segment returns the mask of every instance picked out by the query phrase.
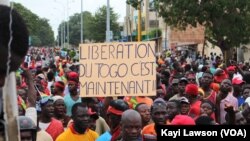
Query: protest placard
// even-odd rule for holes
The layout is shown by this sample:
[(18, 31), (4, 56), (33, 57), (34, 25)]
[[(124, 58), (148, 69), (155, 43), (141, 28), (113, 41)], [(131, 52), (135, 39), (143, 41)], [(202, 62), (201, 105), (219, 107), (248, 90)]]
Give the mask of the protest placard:
[(79, 58), (80, 66), (80, 93), (82, 97), (96, 97), (119, 96), (149, 96), (156, 95), (156, 77), (155, 54), (155, 42), (122, 42), (120, 43), (105, 43), (85, 44), (81, 44), (79, 48), (80, 54)]

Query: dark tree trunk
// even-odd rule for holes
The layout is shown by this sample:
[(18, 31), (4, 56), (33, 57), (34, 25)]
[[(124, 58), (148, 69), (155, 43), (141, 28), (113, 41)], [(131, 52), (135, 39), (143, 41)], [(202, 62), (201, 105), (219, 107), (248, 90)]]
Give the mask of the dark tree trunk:
[(228, 48), (226, 49), (221, 49), (223, 54), (223, 61), (227, 67), (228, 66), (230, 65), (230, 60), (234, 59), (233, 58), (233, 49), (232, 48)]

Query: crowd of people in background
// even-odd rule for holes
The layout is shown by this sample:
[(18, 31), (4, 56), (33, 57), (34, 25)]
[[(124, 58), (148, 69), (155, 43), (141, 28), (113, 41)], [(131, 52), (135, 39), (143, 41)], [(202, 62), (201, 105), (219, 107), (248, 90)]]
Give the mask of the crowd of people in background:
[[(163, 52), (156, 58), (157, 82), (157, 88), (155, 96), (94, 97), (90, 98), (80, 97), (79, 88), (79, 65), (74, 60), (67, 56), (65, 57), (60, 56), (60, 51), (49, 48), (30, 48), (27, 57), (32, 61), (24, 61), (20, 69), (16, 71), (18, 98), (19, 114), (29, 116), (37, 128), (37, 140), (48, 140), (61, 141), (78, 140), (117, 141), (121, 140), (124, 141), (141, 140), (145, 141), (155, 139), (156, 141), (157, 134), (155, 129), (157, 125), (245, 125), (250, 123), (250, 82), (248, 79), (250, 73), (248, 64), (244, 65), (238, 65), (232, 60), (230, 66), (225, 66), (221, 56), (217, 56), (212, 60), (210, 64), (200, 62), (198, 57), (188, 62), (184, 56), (176, 56), (169, 52)], [(35, 86), (35, 93), (31, 93), (29, 88), (33, 85)], [(35, 102), (29, 102), (29, 97), (36, 98)], [(33, 111), (29, 109), (33, 106)]]
[[(223, 62), (222, 56), (214, 56), (212, 60), (202, 62), (200, 54), (195, 58), (186, 57), (169, 51), (163, 52), (158, 56), (155, 61), (157, 73), (156, 77), (157, 83), (157, 89), (154, 96), (94, 97), (90, 98), (80, 97), (79, 82), (79, 65), (76, 60), (66, 56), (62, 56), (59, 49), (51, 48), (39, 48), (33, 47), (28, 50), (26, 55), (20, 54), (20, 50), (16, 49), (18, 55), (25, 58), (18, 69), (12, 69), (16, 71), (16, 86), (18, 98), (19, 121), (21, 133), (21, 140), (30, 141), (75, 141), (79, 140), (88, 141), (138, 141), (157, 140), (156, 125), (245, 125), (250, 124), (250, 73), (248, 64), (244, 64), (238, 65), (233, 59), (230, 65), (226, 66)], [(2, 64), (1, 69), (6, 64)]]

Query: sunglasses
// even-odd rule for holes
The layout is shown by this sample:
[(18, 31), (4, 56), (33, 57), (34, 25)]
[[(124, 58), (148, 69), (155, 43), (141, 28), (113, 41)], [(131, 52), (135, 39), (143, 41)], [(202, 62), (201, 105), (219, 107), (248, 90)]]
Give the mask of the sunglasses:
[(188, 79), (188, 81), (197, 81), (194, 79)]

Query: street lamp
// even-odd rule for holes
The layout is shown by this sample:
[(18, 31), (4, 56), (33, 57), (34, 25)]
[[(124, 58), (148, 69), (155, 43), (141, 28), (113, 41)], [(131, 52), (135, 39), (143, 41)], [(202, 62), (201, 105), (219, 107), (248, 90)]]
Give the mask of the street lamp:
[(68, 47), (69, 49), (69, 4), (68, 0), (67, 1), (67, 19), (68, 17), (67, 26), (67, 37)]
[(61, 36), (60, 39), (61, 43), (61, 47), (64, 47), (65, 39), (65, 27), (66, 29), (65, 22), (65, 12), (63, 4), (62, 7), (63, 5), (63, 10), (57, 8), (53, 8), (56, 10), (60, 10), (60, 11), (63, 15), (62, 16), (63, 18), (61, 24), (60, 29), (58, 29), (61, 33), (61, 35), (58, 35), (58, 37)]
[(109, 0), (107, 0), (107, 10), (106, 8), (107, 13), (106, 24), (106, 42), (110, 42), (110, 5)]
[[(66, 25), (65, 20), (65, 9), (66, 9), (63, 3), (60, 2), (56, 0), (53, 1), (61, 5), (62, 5), (63, 9), (62, 11), (61, 11), (63, 15), (63, 19), (60, 31), (61, 31), (61, 48), (63, 46), (64, 49), (65, 45), (64, 46), (65, 43), (65, 38), (66, 40), (65, 36), (66, 34), (65, 30), (66, 26), (65, 23)], [(55, 9), (57, 9), (56, 7)]]
[(64, 26), (64, 40), (63, 38), (64, 42), (65, 44), (66, 36), (65, 38), (66, 32), (66, 25), (67, 27), (67, 37), (68, 49), (69, 47), (69, 1), (67, 0), (67, 7), (64, 7), (66, 6), (62, 3), (56, 0), (53, 0), (56, 2), (62, 5), (64, 10), (63, 9), (64, 13), (64, 19), (65, 17), (65, 8), (67, 11), (67, 21), (65, 21)]
[(83, 43), (83, 8), (82, 3), (83, 5), (83, 0), (81, 0), (81, 35), (80, 40), (81, 38), (81, 43)]

